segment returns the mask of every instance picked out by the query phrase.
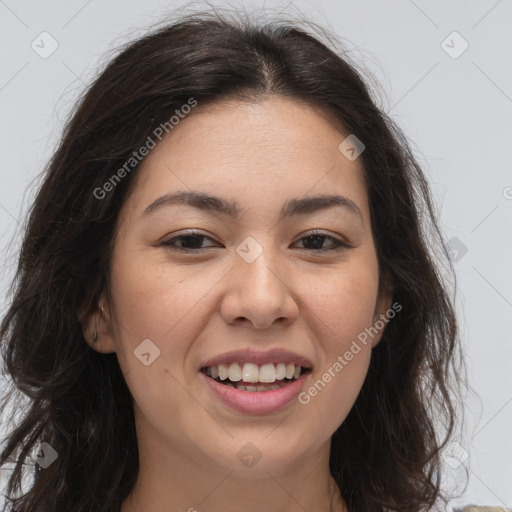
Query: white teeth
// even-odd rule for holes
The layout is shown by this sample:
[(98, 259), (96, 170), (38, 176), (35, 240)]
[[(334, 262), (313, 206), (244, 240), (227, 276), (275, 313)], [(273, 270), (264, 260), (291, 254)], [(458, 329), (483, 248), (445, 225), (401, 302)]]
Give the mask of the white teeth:
[[(221, 364), (206, 368), (206, 374), (214, 379), (219, 378), (222, 382), (229, 378), (229, 382), (236, 382), (243, 381), (243, 383), (271, 383), (285, 380), (297, 379), (301, 376), (302, 367), (292, 363), (286, 364), (282, 363), (274, 364), (270, 363), (259, 366), (254, 363), (247, 362), (242, 365), (236, 362), (234, 362), (229, 365)], [(271, 389), (268, 385), (264, 390)], [(249, 391), (254, 391), (253, 385)]]
[(230, 386), (242, 391), (252, 392), (256, 392), (269, 391), (279, 389), (282, 387), (278, 385), (268, 386), (245, 386), (238, 384), (230, 384)]
[(283, 380), (286, 376), (286, 365), (282, 363), (279, 363), (276, 367), (276, 380)]
[(218, 364), (219, 378), (222, 380), (226, 380), (228, 377), (228, 369), (225, 365), (221, 364), (219, 366)]
[(242, 378), (242, 374), (240, 366), (238, 363), (232, 363), (229, 367), (228, 372), (229, 380), (233, 382), (237, 382), (241, 380)]
[(259, 381), (259, 370), (258, 365), (257, 365), (253, 363), (245, 363), (243, 366), (242, 374), (244, 382), (248, 382), (255, 383)]
[(271, 364), (266, 364), (261, 366), (259, 376), (259, 380), (260, 382), (269, 383), (275, 382), (276, 378), (276, 370), (273, 364), (269, 363)]

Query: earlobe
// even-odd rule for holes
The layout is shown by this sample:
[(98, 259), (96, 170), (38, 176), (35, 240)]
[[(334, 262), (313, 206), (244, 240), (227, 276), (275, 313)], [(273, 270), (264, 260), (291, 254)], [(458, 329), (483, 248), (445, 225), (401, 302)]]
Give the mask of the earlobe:
[[(86, 341), (93, 350), (102, 353), (111, 353), (116, 351), (115, 343), (112, 334), (111, 321), (107, 306), (106, 308), (101, 305), (99, 305), (94, 312), (86, 316), (81, 322), (83, 329), (83, 334)], [(104, 301), (100, 298), (100, 304)]]
[(92, 325), (92, 320), (88, 319), (82, 323), (82, 330), (84, 338), (87, 343), (91, 348), (95, 348), (95, 345), (99, 337), (98, 333), (97, 328)]
[(377, 298), (372, 327), (376, 333), (372, 338), (372, 348), (376, 347), (381, 340), (384, 331), (390, 318), (389, 313), (392, 304), (393, 294), (391, 289), (387, 288), (380, 291)]

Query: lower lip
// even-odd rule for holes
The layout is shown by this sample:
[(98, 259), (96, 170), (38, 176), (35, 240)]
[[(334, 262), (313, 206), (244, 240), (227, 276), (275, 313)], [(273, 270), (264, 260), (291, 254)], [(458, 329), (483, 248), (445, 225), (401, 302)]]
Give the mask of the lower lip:
[(260, 414), (271, 413), (282, 409), (288, 405), (299, 395), (310, 372), (302, 375), (295, 381), (279, 389), (259, 392), (252, 392), (244, 391), (219, 383), (200, 371), (201, 376), (213, 392), (222, 402), (236, 411), (248, 414)]

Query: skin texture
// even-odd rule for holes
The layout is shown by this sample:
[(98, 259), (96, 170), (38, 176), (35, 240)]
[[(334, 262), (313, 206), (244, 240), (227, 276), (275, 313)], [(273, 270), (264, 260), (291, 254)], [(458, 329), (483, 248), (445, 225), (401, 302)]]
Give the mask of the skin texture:
[[(131, 495), (123, 503), (122, 512), (196, 511), (277, 511), (281, 512), (347, 510), (328, 469), (330, 438), (352, 408), (366, 376), (372, 348), (381, 340), (378, 334), (305, 406), (296, 400), (282, 410), (268, 414), (250, 415), (234, 412), (215, 398), (197, 372), (206, 360), (231, 350), (285, 348), (308, 358), (314, 367), (305, 388), (309, 388), (351, 345), (358, 335), (391, 306), (389, 294), (379, 293), (379, 269), (371, 230), (368, 200), (359, 160), (349, 161), (337, 148), (345, 137), (312, 107), (276, 95), (259, 102), (226, 101), (196, 109), (178, 124), (146, 158), (119, 216), (111, 267), (111, 301), (104, 293), (98, 305), (105, 310), (91, 317), (90, 328), (99, 331), (94, 349), (104, 353), (115, 352), (134, 399), (140, 462), (139, 479)], [(165, 206), (144, 217), (143, 210), (160, 196), (180, 190), (205, 192), (236, 202), (243, 211), (237, 220), (184, 205)], [(278, 221), (278, 214), (287, 199), (333, 192), (352, 199), (362, 216), (338, 206)], [(211, 238), (199, 239), (197, 254), (187, 254), (159, 244), (191, 229)], [(248, 264), (235, 250), (250, 235), (264, 249), (259, 257)], [(161, 354), (147, 367), (133, 353), (144, 339), (151, 339)], [(248, 441), (256, 446), (262, 458), (250, 468), (242, 464), (237, 454)], [(329, 235), (350, 244), (353, 248), (329, 251), (314, 250), (333, 246)], [(305, 238), (315, 228), (327, 236), (316, 244)]]

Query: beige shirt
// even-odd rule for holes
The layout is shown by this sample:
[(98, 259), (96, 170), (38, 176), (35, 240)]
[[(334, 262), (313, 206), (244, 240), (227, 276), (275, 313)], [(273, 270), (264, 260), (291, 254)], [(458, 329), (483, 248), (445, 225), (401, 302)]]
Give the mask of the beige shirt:
[(480, 506), (470, 505), (460, 509), (454, 509), (454, 512), (512, 512), (512, 509), (508, 508), (498, 507), (494, 507)]

